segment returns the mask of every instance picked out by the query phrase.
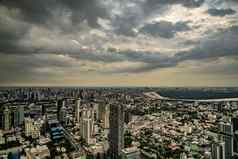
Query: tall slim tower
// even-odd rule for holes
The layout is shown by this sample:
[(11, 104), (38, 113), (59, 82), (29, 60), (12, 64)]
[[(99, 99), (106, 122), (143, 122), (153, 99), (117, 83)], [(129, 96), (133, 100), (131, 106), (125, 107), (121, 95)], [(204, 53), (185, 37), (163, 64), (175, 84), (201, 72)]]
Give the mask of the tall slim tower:
[(67, 109), (64, 104), (63, 105), (60, 110), (59, 113), (59, 120), (62, 125), (65, 125), (67, 120)]
[(213, 143), (212, 146), (212, 154), (211, 152), (212, 156), (212, 159), (226, 159), (225, 156), (225, 143), (223, 142), (219, 142), (221, 143)]
[(238, 157), (238, 117), (236, 117), (232, 119), (233, 133), (233, 147), (234, 145), (233, 150), (233, 155), (237, 157)]
[(117, 159), (121, 158), (122, 149), (124, 148), (124, 107), (122, 104), (118, 103), (114, 103), (110, 105), (110, 125), (109, 140), (109, 144), (110, 146), (109, 151), (110, 155), (110, 159)]
[(11, 113), (9, 109), (7, 108), (9, 107), (5, 107), (4, 114), (3, 112), (4, 116), (4, 128), (5, 130), (9, 130), (11, 126), (11, 120), (10, 122), (11, 118), (10, 120), (11, 114)]
[(109, 127), (109, 120), (110, 110), (109, 110), (110, 108), (108, 104), (100, 104), (99, 107), (99, 119), (102, 125), (101, 125), (104, 129), (108, 129)]
[(80, 116), (81, 111), (80, 113), (81, 101), (81, 99), (79, 99), (81, 98), (77, 99), (75, 106), (75, 119), (76, 123), (79, 123), (80, 122), (81, 114)]
[(233, 155), (233, 127), (231, 123), (227, 123), (221, 122), (219, 124), (220, 136), (220, 140), (225, 142), (225, 158), (227, 159), (231, 159)]
[(20, 105), (19, 107), (18, 105), (18, 111), (19, 115), (18, 118), (19, 116), (18, 122), (19, 120), (19, 125), (22, 125), (24, 122), (24, 112), (25, 114), (24, 109), (24, 105)]

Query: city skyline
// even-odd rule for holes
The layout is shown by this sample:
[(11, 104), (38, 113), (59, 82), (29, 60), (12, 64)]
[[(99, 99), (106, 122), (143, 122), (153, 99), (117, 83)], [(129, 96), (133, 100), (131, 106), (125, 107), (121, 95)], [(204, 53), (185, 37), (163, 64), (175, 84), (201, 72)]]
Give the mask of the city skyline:
[(238, 86), (238, 2), (234, 0), (120, 0), (58, 0), (37, 1), (29, 0), (20, 1), (12, 0), (0, 0), (0, 86), (118, 86), (168, 86), (172, 87), (203, 86), (227, 86), (231, 87)]

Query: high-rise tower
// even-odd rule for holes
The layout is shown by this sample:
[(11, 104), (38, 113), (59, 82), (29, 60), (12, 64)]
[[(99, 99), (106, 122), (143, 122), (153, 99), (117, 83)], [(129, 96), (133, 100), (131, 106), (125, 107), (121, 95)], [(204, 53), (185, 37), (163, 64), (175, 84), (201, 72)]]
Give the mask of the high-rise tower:
[(11, 118), (11, 113), (9, 109), (7, 108), (9, 107), (5, 107), (3, 114), (4, 114), (4, 128), (5, 130), (9, 130), (11, 126), (11, 121), (10, 116)]
[(122, 149), (124, 148), (124, 108), (122, 104), (118, 103), (114, 103), (110, 105), (110, 128), (109, 137), (109, 141), (110, 149), (109, 147), (110, 158), (113, 159), (117, 159), (121, 158)]

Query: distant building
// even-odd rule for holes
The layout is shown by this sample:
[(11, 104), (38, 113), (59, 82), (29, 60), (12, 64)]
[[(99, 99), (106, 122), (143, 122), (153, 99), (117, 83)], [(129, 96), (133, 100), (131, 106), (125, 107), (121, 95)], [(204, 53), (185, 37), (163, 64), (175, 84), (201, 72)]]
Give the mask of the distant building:
[(29, 159), (43, 159), (50, 158), (50, 152), (47, 146), (45, 145), (41, 146), (38, 146), (34, 148), (28, 148), (25, 150), (26, 154), (26, 158)]
[(140, 159), (140, 151), (136, 148), (138, 147), (129, 147), (131, 148), (126, 148), (122, 150), (122, 159)]
[(124, 149), (124, 107), (122, 104), (118, 103), (114, 103), (110, 105), (110, 123), (109, 140), (109, 148), (110, 158), (113, 159), (117, 159), (121, 158), (122, 152), (123, 147)]
[(4, 130), (9, 130), (11, 127), (11, 113), (8, 107), (5, 107), (4, 112), (3, 110), (4, 120)]
[(59, 113), (59, 120), (62, 125), (65, 125), (67, 122), (67, 107), (66, 109), (65, 105), (63, 105), (60, 110)]
[(75, 106), (75, 117), (76, 123), (79, 123), (81, 118), (81, 113), (80, 115), (81, 111), (80, 113), (81, 105), (81, 99), (79, 99), (81, 98), (77, 99)]

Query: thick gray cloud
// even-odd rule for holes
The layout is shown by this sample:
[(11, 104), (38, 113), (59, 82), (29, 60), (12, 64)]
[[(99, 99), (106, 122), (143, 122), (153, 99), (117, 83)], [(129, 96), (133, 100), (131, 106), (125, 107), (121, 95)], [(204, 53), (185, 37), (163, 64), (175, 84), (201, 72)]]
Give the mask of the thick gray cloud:
[(138, 61), (146, 63), (147, 64), (143, 67), (129, 70), (116, 70), (121, 72), (125, 71), (134, 72), (141, 72), (150, 71), (155, 69), (173, 67), (182, 62), (189, 60), (196, 60), (194, 61), (200, 60), (211, 59), (215, 60), (223, 57), (227, 57), (238, 56), (238, 26), (233, 26), (223, 31), (208, 37), (202, 41), (197, 43), (195, 47), (192, 49), (188, 51), (179, 52), (172, 57), (166, 56), (162, 54), (158, 53), (134, 52), (127, 52), (121, 53), (125, 59), (133, 61)]
[(232, 9), (228, 8), (230, 9), (220, 9), (212, 8), (208, 10), (208, 13), (213, 16), (221, 16), (232, 15), (236, 13), (236, 11)]
[(189, 22), (176, 22), (174, 25), (172, 22), (164, 21), (158, 21), (160, 22), (150, 23), (152, 24), (147, 24), (139, 30), (142, 32), (150, 35), (155, 37), (160, 36), (164, 38), (173, 38), (176, 33), (179, 32), (186, 31), (190, 30), (190, 27), (188, 25)]
[(87, 20), (90, 26), (96, 27), (97, 25), (97, 18), (99, 17), (103, 17), (107, 15), (105, 8), (103, 8), (99, 5), (97, 0), (76, 0), (78, 1), (72, 0), (45, 0), (41, 1), (27, 0), (23, 0), (19, 1), (15, 0), (1, 0), (1, 5), (5, 6), (10, 9), (19, 9), (22, 15), (23, 20), (39, 24), (44, 24), (49, 21), (48, 20), (52, 18), (53, 14), (56, 9), (60, 9), (63, 11), (64, 9), (68, 9), (72, 13), (71, 20), (75, 23), (81, 22), (85, 19)]
[(183, 52), (176, 54), (176, 59), (180, 61), (187, 60), (195, 60), (211, 58), (216, 58), (228, 56), (238, 56), (238, 44), (237, 46), (238, 40), (238, 26), (233, 26), (223, 31), (209, 37), (200, 42), (196, 47), (187, 52)]
[[(237, 20), (233, 20), (234, 24), (227, 22), (223, 29), (219, 29), (210, 30), (200, 26), (211, 26), (209, 19), (224, 18), (229, 18), (237, 12), (235, 6), (230, 9), (225, 9), (219, 5), (218, 9), (210, 9), (206, 12), (205, 0), (135, 0), (123, 1), (106, 0), (104, 1), (97, 0), (0, 0), (0, 59), (0, 74), (2, 74), (0, 81), (7, 81), (14, 78), (17, 80), (16, 75), (20, 74), (23, 81), (26, 77), (30, 80), (36, 79), (38, 75), (45, 78), (58, 75), (53, 71), (47, 71), (45, 72), (39, 69), (46, 69), (57, 68), (61, 69), (66, 68), (73, 69), (74, 65), (67, 61), (52, 58), (48, 60), (39, 58), (52, 55), (65, 55), (77, 62), (86, 61), (90, 63), (98, 63), (105, 65), (123, 62), (143, 64), (135, 67), (124, 67), (113, 69), (101, 69), (99, 73), (135, 73), (146, 72), (162, 68), (170, 68), (186, 61), (191, 61), (222, 58), (238, 56), (238, 27), (236, 23)], [(161, 48), (161, 52), (156, 46), (157, 42), (165, 40), (169, 43), (177, 40), (182, 43), (187, 37), (189, 43), (184, 43), (185, 48), (183, 51), (172, 48)], [(181, 14), (176, 20), (176, 15), (170, 10), (172, 5), (179, 5), (174, 7), (188, 10), (188, 20)], [(169, 13), (168, 19), (169, 21), (159, 19)], [(155, 45), (146, 46), (146, 41), (150, 42), (153, 41)], [(209, 34), (199, 36), (196, 34), (202, 34), (204, 30)], [(112, 46), (118, 48), (114, 50), (107, 49)], [(194, 17), (196, 21), (192, 21), (190, 16)], [(167, 51), (173, 55), (163, 52), (163, 49)], [(203, 16), (206, 15), (203, 19), (195, 16)], [(92, 70), (98, 71), (95, 65), (95, 69), (88, 68)], [(144, 45), (137, 49), (140, 43)], [(180, 14), (177, 9), (173, 12)], [(234, 65), (226, 67), (232, 69)], [(103, 24), (98, 23), (99, 18)], [(201, 7), (201, 12), (196, 8)]]

